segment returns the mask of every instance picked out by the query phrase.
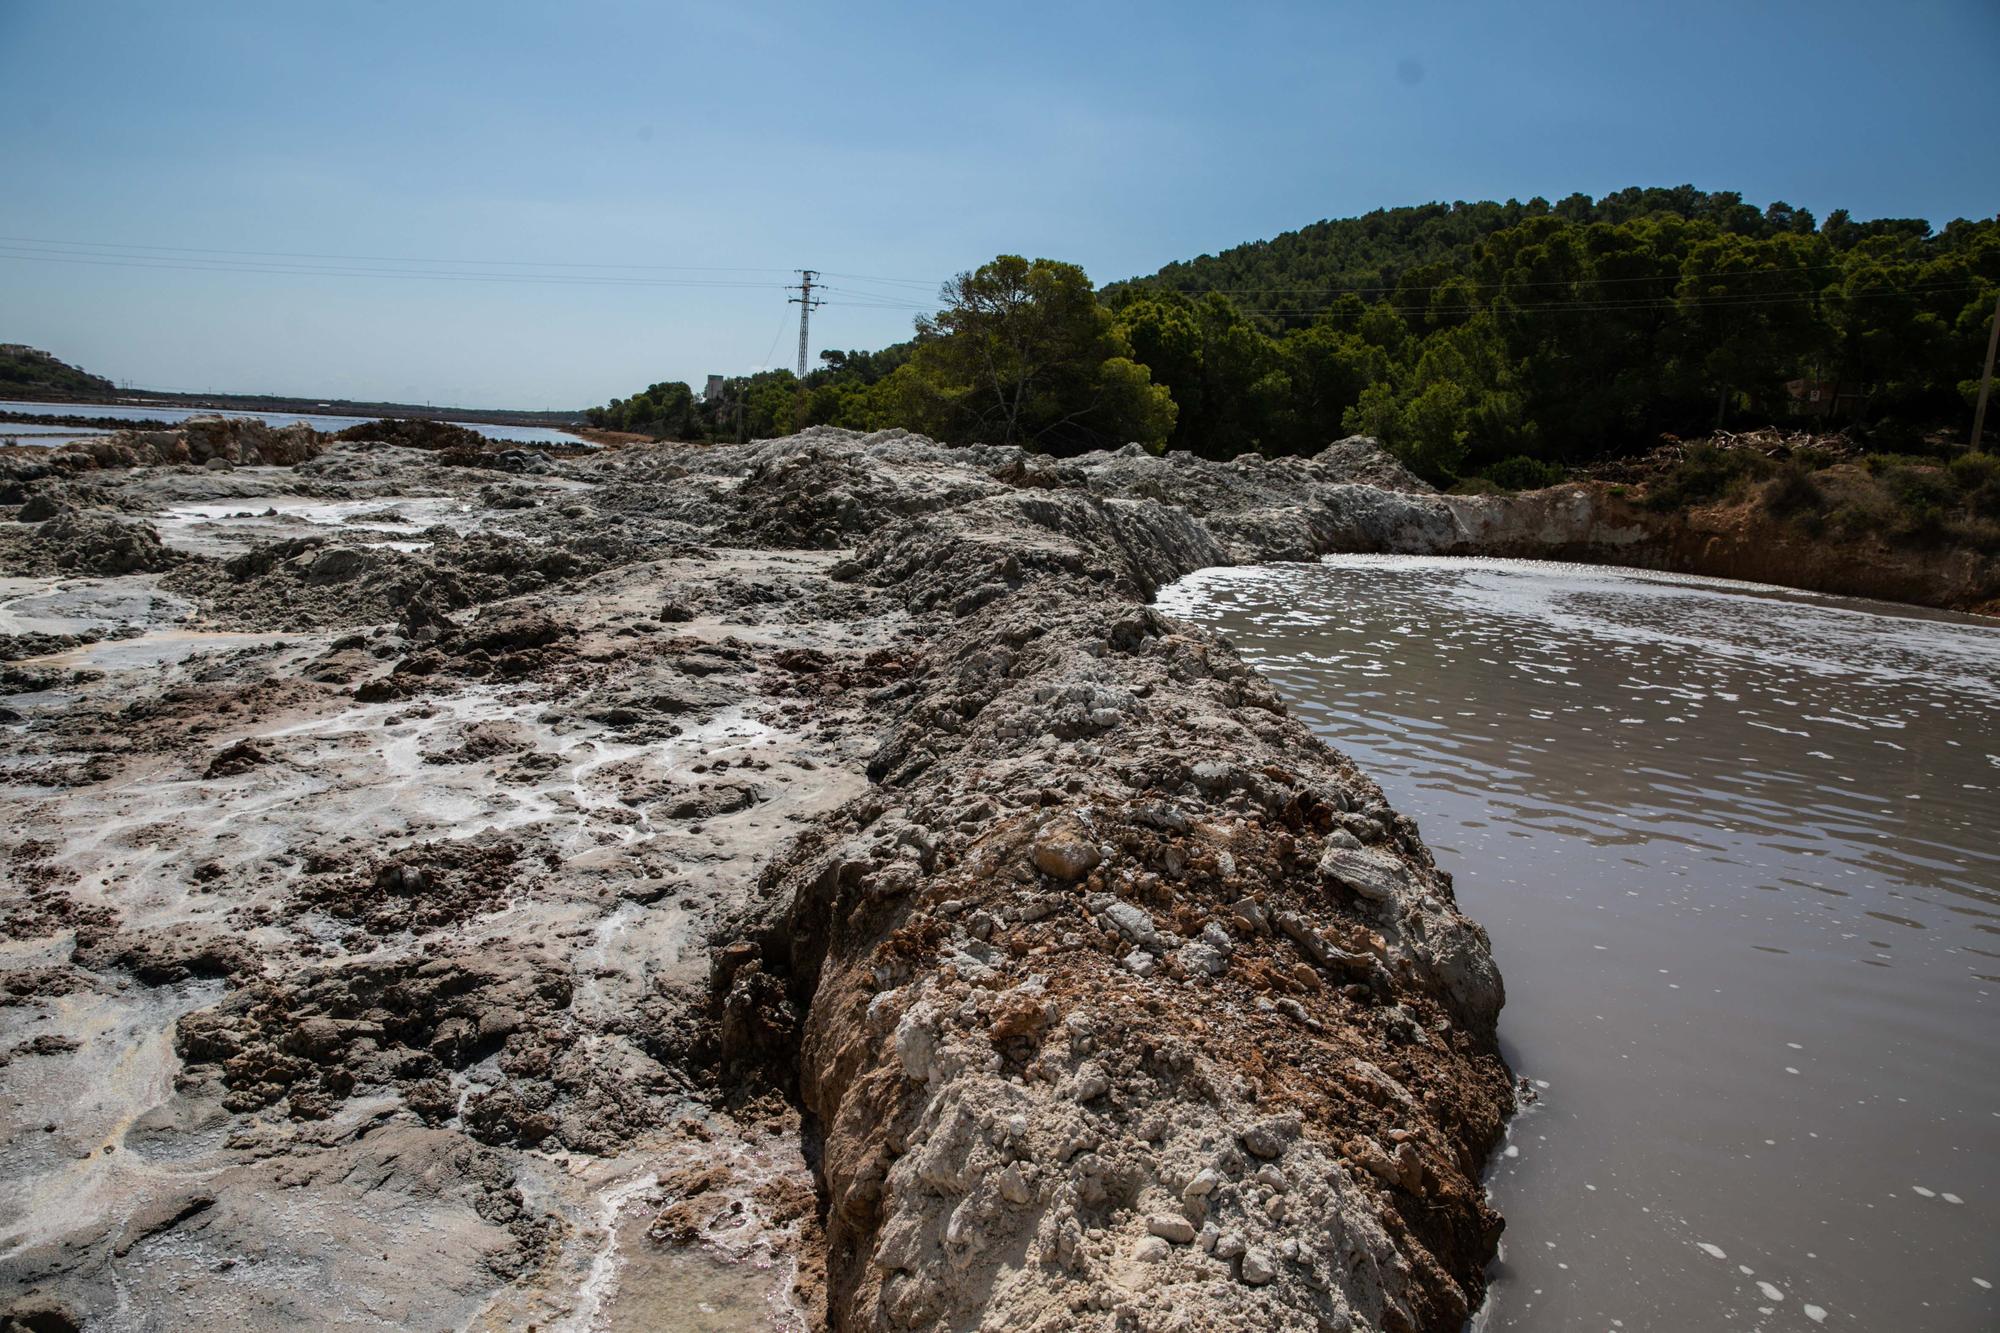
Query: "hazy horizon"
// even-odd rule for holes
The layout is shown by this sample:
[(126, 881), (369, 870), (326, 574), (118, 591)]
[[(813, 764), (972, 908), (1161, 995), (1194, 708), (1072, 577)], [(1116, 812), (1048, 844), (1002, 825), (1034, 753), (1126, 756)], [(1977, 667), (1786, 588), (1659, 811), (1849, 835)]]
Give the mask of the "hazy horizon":
[(0, 147), (0, 341), (27, 343), (134, 387), (521, 408), (579, 408), (654, 382), (792, 364), (797, 331), (784, 289), (800, 266), (824, 272), (828, 305), (813, 316), (813, 351), (898, 342), (944, 278), (1005, 251), (1073, 260), (1100, 283), (1375, 207), (1688, 184), (1860, 217), (1992, 217), (2000, 149), (1977, 132), (2000, 23), (1990, 4), (1699, 6), (1630, 14), (1582, 4), (1540, 5), (1532, 16), (1445, 2), (1375, 12), (1286, 3), (1228, 15), (1197, 6), (932, 9), (601, 5), (553, 11), (506, 5), (294, 9), (211, 3), (190, 11), (12, 1), (0, 7), (0, 78), (14, 96), (16, 129)]

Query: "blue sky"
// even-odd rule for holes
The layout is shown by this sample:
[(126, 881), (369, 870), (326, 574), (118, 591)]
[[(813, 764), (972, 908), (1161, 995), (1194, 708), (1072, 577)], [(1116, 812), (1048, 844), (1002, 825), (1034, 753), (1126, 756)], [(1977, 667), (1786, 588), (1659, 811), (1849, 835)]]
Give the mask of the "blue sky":
[(829, 302), (812, 320), (813, 349), (895, 342), (939, 280), (1005, 251), (1073, 260), (1100, 282), (1373, 206), (1690, 183), (1859, 216), (1990, 216), (2000, 209), (2000, 145), (1991, 131), (2000, 3), (1479, 3), (1267, 4), (844, 4), (154, 3), (0, 0), (0, 341), (25, 341), (132, 384), (530, 407), (583, 405), (652, 382), (791, 362), (797, 333), (780, 285), (801, 265), (826, 270)]

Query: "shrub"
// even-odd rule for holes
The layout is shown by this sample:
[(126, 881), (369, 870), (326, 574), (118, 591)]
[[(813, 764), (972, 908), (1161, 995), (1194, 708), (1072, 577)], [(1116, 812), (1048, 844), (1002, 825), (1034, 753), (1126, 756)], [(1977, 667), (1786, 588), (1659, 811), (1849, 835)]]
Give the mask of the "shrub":
[(1513, 491), (1540, 489), (1559, 484), (1565, 479), (1565, 471), (1559, 466), (1521, 455), (1517, 455), (1487, 467), (1482, 474), (1498, 488)]
[(1925, 456), (1891, 452), (1871, 452), (1863, 457), (1862, 461), (1867, 471), (1874, 476), (1884, 476), (1898, 469), (1934, 467), (1936, 460)]
[(1652, 488), (1647, 502), (1649, 507), (1660, 510), (1672, 510), (1712, 502), (1734, 491), (1748, 480), (1771, 475), (1776, 465), (1760, 454), (1747, 450), (1722, 450), (1706, 444), (1691, 447), (1683, 462)]
[(1796, 461), (1784, 465), (1764, 488), (1761, 502), (1767, 511), (1780, 518), (1821, 511), (1826, 505), (1825, 495), (1812, 478), (1810, 469)]
[(1952, 481), (1962, 495), (1967, 508), (1974, 517), (2000, 519), (2000, 457), (1990, 453), (1980, 452), (1965, 454), (1951, 461), (1947, 470)]
[(1945, 513), (1938, 505), (1927, 503), (1916, 503), (1902, 508), (1892, 529), (1891, 537), (1910, 544), (1927, 546), (1941, 544), (1948, 539), (1950, 526)]
[(1893, 511), (1879, 499), (1873, 497), (1863, 500), (1854, 500), (1840, 506), (1828, 517), (1829, 527), (1841, 538), (1851, 540), (1865, 537), (1886, 535), (1896, 521)]
[(1950, 474), (1943, 469), (1925, 466), (1897, 466), (1886, 469), (1878, 476), (1900, 507), (1913, 510), (1929, 509), (1942, 510), (1955, 507), (1958, 499), (1957, 489)]

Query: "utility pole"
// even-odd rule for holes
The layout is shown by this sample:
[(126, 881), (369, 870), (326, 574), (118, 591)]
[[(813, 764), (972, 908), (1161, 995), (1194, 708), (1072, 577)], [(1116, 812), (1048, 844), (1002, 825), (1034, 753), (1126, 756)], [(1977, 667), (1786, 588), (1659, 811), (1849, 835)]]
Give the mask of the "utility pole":
[(2000, 350), (2000, 296), (1996, 296), (1994, 312), (1981, 385), (1977, 400), (1969, 447), (1973, 452), (1981, 448), (1984, 419), (1995, 366), (1996, 350)]
[(797, 366), (797, 399), (795, 411), (795, 429), (803, 429), (806, 406), (806, 382), (810, 312), (823, 302), (814, 295), (814, 282), (818, 271), (806, 269), (800, 271), (799, 295), (789, 298), (789, 302), (801, 304)]

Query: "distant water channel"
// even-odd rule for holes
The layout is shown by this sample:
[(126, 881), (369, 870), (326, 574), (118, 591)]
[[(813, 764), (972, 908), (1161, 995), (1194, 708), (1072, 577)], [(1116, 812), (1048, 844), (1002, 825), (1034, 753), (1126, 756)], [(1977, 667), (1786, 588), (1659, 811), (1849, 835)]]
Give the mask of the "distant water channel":
[(1489, 1184), (1509, 1223), (1484, 1328), (1495, 1330), (2000, 1329), (2000, 755), (2000, 629), (1991, 622), (1725, 582), (1530, 562), (1343, 556), (1321, 564), (1200, 572), (1162, 593), (1162, 608), (1223, 632), (1290, 697), (1301, 717), (1378, 779), (1455, 875), (1460, 904), (1489, 930), (1508, 988), (1502, 1044), (1541, 1098), (1516, 1120)]
[[(302, 422), (321, 432), (334, 432), (378, 418), (296, 413), (271, 413), (226, 409), (193, 409), (142, 405), (32, 402), (0, 400), (0, 411), (34, 414), (177, 422), (202, 414), (257, 419), (275, 427)], [(106, 430), (61, 426), (25, 424), (0, 420), (0, 441), (11, 440), (20, 444), (54, 447), (70, 441), (101, 436)], [(578, 436), (555, 428), (472, 422), (450, 422), (465, 427), (496, 441), (575, 445), (586, 443)]]

